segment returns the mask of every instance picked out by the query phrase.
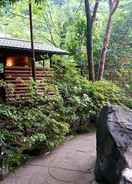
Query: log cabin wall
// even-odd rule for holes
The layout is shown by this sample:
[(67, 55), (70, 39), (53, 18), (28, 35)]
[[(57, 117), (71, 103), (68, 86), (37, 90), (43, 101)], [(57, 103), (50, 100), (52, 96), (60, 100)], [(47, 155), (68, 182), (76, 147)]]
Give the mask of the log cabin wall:
[[(9, 102), (28, 100), (31, 98), (31, 90), (32, 78), (32, 74), (31, 67), (29, 66), (17, 66), (7, 67), (6, 65), (5, 70), (5, 76), (4, 76), (8, 87), (6, 89), (6, 101)], [(36, 93), (39, 95), (44, 96), (45, 94), (45, 88), (47, 83), (53, 81), (53, 75), (54, 77), (53, 70), (51, 69), (36, 68), (36, 82), (37, 86)], [(53, 95), (53, 92), (49, 90), (48, 93), (48, 95)]]

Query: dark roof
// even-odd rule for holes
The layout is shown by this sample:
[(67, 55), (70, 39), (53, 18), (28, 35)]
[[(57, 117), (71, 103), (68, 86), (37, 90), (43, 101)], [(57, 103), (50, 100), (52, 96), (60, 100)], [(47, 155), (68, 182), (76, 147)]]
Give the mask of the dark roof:
[[(8, 49), (23, 50), (27, 51), (31, 51), (31, 45), (30, 41), (22, 40), (15, 39), (9, 38), (1, 38), (0, 36), (0, 48)], [(67, 54), (69, 53), (61, 49), (56, 47), (53, 45), (48, 43), (48, 44), (46, 43), (34, 42), (34, 48), (36, 52), (44, 53), (59, 54)]]

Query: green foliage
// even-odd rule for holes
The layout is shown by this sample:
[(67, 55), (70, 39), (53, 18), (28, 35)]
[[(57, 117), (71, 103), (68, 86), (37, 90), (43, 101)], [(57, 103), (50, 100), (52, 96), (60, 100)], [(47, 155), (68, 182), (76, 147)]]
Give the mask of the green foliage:
[(25, 159), (25, 155), (23, 155), (24, 150), (31, 150), (37, 148), (42, 149), (40, 148), (44, 147), (48, 149), (52, 149), (59, 144), (63, 142), (64, 136), (68, 133), (69, 129), (68, 125), (65, 120), (63, 109), (63, 101), (59, 95), (59, 94), (52, 97), (42, 97), (44, 98), (38, 96), (33, 98), (30, 102), (23, 104), (17, 103), (13, 105), (0, 104), (0, 120), (4, 126), (0, 131), (0, 140), (4, 141), (8, 148), (8, 157), (7, 161), (8, 161), (11, 168), (17, 166)]
[(132, 71), (131, 64), (128, 64), (128, 66), (127, 64), (125, 68), (125, 65), (116, 71), (115, 74), (113, 81), (115, 83), (122, 88), (125, 92), (127, 96), (128, 97), (124, 99), (125, 103), (128, 107), (132, 108)]
[(96, 116), (96, 115), (105, 104), (112, 103), (119, 104), (124, 103), (125, 94), (124, 93), (120, 88), (111, 82), (109, 81), (98, 81), (94, 83), (88, 81), (88, 80), (81, 76), (77, 69), (76, 64), (72, 61), (66, 61), (68, 60), (63, 61), (59, 60), (56, 58), (57, 62), (55, 63), (56, 79), (57, 83), (60, 93), (62, 96), (64, 101), (65, 113), (67, 120), (71, 125), (71, 128), (75, 122), (86, 123), (90, 122), (90, 117)]
[(129, 63), (127, 68), (123, 67), (122, 67), (118, 70), (117, 70), (115, 74), (114, 81), (116, 83), (125, 90), (128, 95), (132, 96), (132, 70), (131, 63), (129, 66)]
[[(56, 1), (50, 0), (43, 1), (37, 0), (38, 4), (35, 0), (32, 1), (33, 7), (33, 16), (34, 38), (35, 40), (43, 42), (50, 42), (57, 46), (62, 48), (68, 50), (76, 62), (83, 72), (84, 75), (87, 71), (86, 52), (86, 21), (84, 9), (84, 2), (76, 0), (64, 1), (60, 3), (56, 3)], [(116, 67), (120, 65), (122, 60), (122, 57), (131, 58), (131, 40), (132, 36), (131, 31), (131, 24), (132, 26), (131, 16), (132, 12), (130, 6), (132, 0), (122, 0), (116, 13), (113, 18), (113, 29), (110, 43), (110, 47), (108, 49), (108, 57), (107, 59), (111, 65), (116, 65)], [(29, 21), (28, 16), (28, 0), (22, 0), (15, 3), (9, 8), (0, 10), (1, 32), (11, 36), (20, 38), (25, 39), (30, 39), (29, 29), (28, 25)], [(100, 57), (100, 49), (101, 49), (108, 16), (108, 3), (100, 0), (99, 10), (97, 14), (96, 20), (94, 24), (93, 35), (94, 50), (93, 48), (94, 56), (94, 60), (97, 68)], [(91, 7), (93, 7), (95, 1), (90, 1)], [(106, 72), (108, 75), (109, 69)], [(7, 0), (7, 4), (10, 2)]]
[(91, 82), (90, 86), (89, 91), (91, 94), (91, 96), (98, 110), (102, 108), (105, 105), (109, 103), (120, 104), (123, 102), (123, 97), (125, 94), (124, 95), (123, 90), (114, 84), (110, 81), (98, 81), (93, 84)]
[(77, 61), (80, 66), (81, 64), (81, 63), (78, 62), (83, 62), (82, 64), (84, 64), (85, 59), (86, 61), (86, 53), (84, 48), (86, 39), (85, 40), (86, 30), (86, 24), (85, 17), (82, 17), (80, 13), (77, 13), (75, 17), (73, 21), (72, 19), (71, 26), (69, 26), (69, 29), (66, 36), (66, 46), (71, 55), (73, 55), (75, 60)]
[(122, 58), (126, 59), (131, 60), (132, 46), (131, 48), (132, 33), (131, 28), (132, 24), (131, 13), (132, 15), (132, 10), (130, 6), (131, 5), (131, 1), (130, 0), (126, 1), (127, 0), (122, 0), (121, 2), (120, 0), (120, 5), (118, 10), (114, 18), (113, 23), (113, 29), (110, 43), (109, 56), (109, 62), (113, 63), (119, 66), (121, 64), (122, 60)]

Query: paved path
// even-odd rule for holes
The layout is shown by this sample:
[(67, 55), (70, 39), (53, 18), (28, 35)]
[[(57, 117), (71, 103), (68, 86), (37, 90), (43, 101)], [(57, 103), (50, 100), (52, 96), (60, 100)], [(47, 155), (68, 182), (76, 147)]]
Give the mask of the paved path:
[(96, 153), (95, 152), (96, 147), (95, 138), (95, 134), (91, 133), (92, 134), (87, 134), (78, 136), (71, 140), (66, 142), (66, 143), (58, 148), (49, 155), (47, 156), (42, 155), (42, 156), (30, 162), (29, 162), (24, 166), (20, 168), (14, 173), (8, 176), (1, 184), (94, 184), (94, 177), (93, 173)]

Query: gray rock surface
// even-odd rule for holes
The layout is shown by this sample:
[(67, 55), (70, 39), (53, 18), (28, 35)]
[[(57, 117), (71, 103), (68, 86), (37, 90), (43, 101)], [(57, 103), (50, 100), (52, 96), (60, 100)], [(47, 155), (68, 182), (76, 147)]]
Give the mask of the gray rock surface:
[(95, 171), (96, 179), (99, 183), (110, 184), (132, 184), (132, 111), (129, 109), (124, 107), (113, 105), (108, 105), (101, 110), (100, 116), (97, 122), (97, 156), (96, 167)]

